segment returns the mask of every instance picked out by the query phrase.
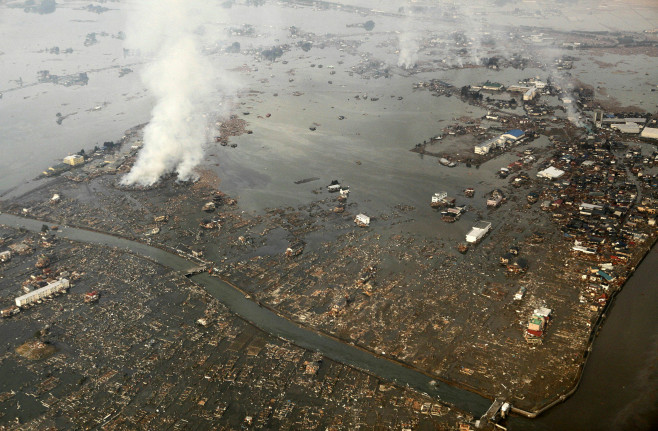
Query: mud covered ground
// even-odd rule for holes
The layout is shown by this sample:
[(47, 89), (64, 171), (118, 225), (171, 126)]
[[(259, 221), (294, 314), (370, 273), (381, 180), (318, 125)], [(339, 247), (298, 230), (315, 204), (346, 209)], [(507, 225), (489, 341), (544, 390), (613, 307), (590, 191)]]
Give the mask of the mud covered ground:
[[(103, 175), (81, 182), (60, 178), (4, 207), (19, 213), (24, 207), (30, 216), (58, 223), (87, 227), (145, 241), (209, 263), (215, 273), (253, 295), (254, 299), (295, 321), (419, 369), (431, 375), (493, 397), (503, 397), (526, 409), (538, 408), (570, 389), (578, 376), (588, 344), (589, 334), (601, 308), (581, 299), (587, 284), (582, 277), (596, 261), (570, 252), (571, 242), (563, 237), (557, 215), (525, 201), (529, 189), (550, 196), (547, 184), (535, 179), (522, 187), (505, 186), (507, 201), (501, 208), (487, 209), (484, 203), (488, 187), (477, 185), (475, 198), (457, 197), (468, 209), (467, 215), (433, 235), (408, 231), (407, 227), (426, 209), (401, 204), (375, 216), (369, 228), (359, 228), (352, 222), (361, 202), (349, 197), (343, 213), (335, 213), (337, 198), (313, 181), (302, 186), (313, 187), (318, 199), (306, 206), (267, 209), (263, 214), (244, 213), (233, 197), (220, 194), (221, 180), (203, 170), (200, 181), (184, 185), (169, 178), (150, 190), (127, 190), (117, 186), (117, 175)], [(523, 338), (526, 321), (534, 308), (545, 305), (553, 309), (553, 319), (542, 346), (529, 345)], [(463, 240), (463, 225), (470, 225), (472, 218), (494, 221), (494, 231), (464, 256), (456, 252), (456, 244)], [(517, 246), (529, 265), (528, 272), (514, 275), (498, 262), (511, 246)], [(300, 255), (289, 259), (284, 253), (289, 245), (301, 240), (305, 245)], [(528, 289), (523, 301), (513, 301), (513, 296), (522, 285)], [(218, 208), (211, 212), (201, 211), (203, 205), (215, 199)], [(615, 286), (621, 286), (625, 273), (620, 265)], [(628, 267), (647, 250), (639, 246)], [(48, 203), (54, 192), (62, 196), (59, 204)], [(441, 217), (435, 210), (430, 210), (430, 217)], [(211, 229), (200, 226), (210, 223)]]
[[(148, 428), (203, 429), (354, 429), (360, 426), (369, 429), (383, 428), (450, 429), (469, 418), (436, 401), (390, 384), (267, 335), (233, 315), (221, 304), (181, 275), (134, 255), (101, 247), (81, 245), (46, 235), (29, 234), (3, 227), (1, 234), (3, 245), (27, 243), (32, 251), (1, 265), (0, 298), (6, 306), (29, 282), (63, 274), (74, 280), (67, 294), (49, 299), (0, 322), (0, 332), (5, 340), (0, 358), (6, 377), (0, 385), (0, 428), (28, 430), (85, 428), (124, 429)], [(25, 345), (37, 345), (49, 354), (25, 357)], [(94, 289), (101, 294), (97, 303), (84, 303), (84, 295)], [(36, 261), (45, 255), (52, 263), (45, 269), (35, 269)]]

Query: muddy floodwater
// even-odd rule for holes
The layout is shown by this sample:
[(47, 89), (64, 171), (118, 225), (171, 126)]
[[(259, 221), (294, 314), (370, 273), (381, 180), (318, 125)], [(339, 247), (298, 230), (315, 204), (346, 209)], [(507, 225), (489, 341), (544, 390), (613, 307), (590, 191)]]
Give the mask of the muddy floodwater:
[[(462, 163), (451, 169), (440, 165), (436, 158), (409, 150), (443, 133), (444, 127), (483, 119), (489, 112), (458, 97), (437, 97), (416, 84), (436, 79), (455, 88), (492, 81), (513, 85), (526, 78), (554, 79), (566, 88), (583, 84), (592, 88), (597, 101), (643, 113), (657, 110), (656, 48), (629, 52), (611, 49), (594, 53), (553, 42), (555, 32), (641, 32), (658, 28), (658, 12), (652, 2), (634, 1), (626, 8), (600, 6), (591, 2), (576, 2), (568, 9), (520, 5), (491, 12), (484, 6), (444, 7), (426, 13), (401, 14), (405, 2), (345, 0), (336, 2), (268, 1), (257, 7), (246, 1), (230, 1), (210, 11), (199, 33), (204, 35), (204, 53), (223, 78), (223, 87), (211, 93), (216, 102), (204, 115), (207, 125), (202, 168), (218, 177), (222, 191), (238, 198), (241, 211), (256, 216), (269, 209), (309, 205), (331, 180), (339, 180), (359, 202), (359, 211), (376, 217), (388, 214), (394, 206), (414, 206), (414, 215), (401, 231), (457, 242), (487, 208), (484, 199), (474, 200), (462, 224), (427, 223), (435, 211), (428, 206), (429, 190), (457, 196), (468, 186), (504, 187), (510, 182), (494, 177), (496, 171), (517, 159), (516, 154), (506, 153), (471, 168)], [(0, 199), (15, 198), (44, 183), (34, 178), (67, 155), (122, 138), (124, 131), (149, 121), (155, 98), (147, 91), (140, 72), (152, 59), (148, 54), (126, 49), (126, 23), (138, 2), (103, 3), (107, 10), (94, 14), (83, 1), (60, 2), (53, 13), (39, 14), (1, 3), (0, 50)], [(655, 246), (618, 296), (599, 332), (577, 394), (535, 420), (511, 419), (508, 429), (649, 429), (658, 424), (656, 371), (658, 342), (654, 329), (658, 314), (655, 270), (658, 257)], [(213, 295), (240, 309), (236, 313), (274, 335), (293, 339), (297, 345), (326, 353), (330, 358), (447, 399), (478, 415), (488, 403), (481, 396), (447, 386), (428, 388), (430, 378), (338, 342), (314, 339), (315, 335), (276, 315), (261, 316), (257, 305), (230, 289), (214, 286), (210, 277), (201, 274), (193, 278)], [(426, 149), (462, 157), (484, 138), (506, 131), (504, 124), (482, 120), (482, 136), (439, 140)], [(245, 121), (249, 132), (231, 138), (231, 146), (221, 146), (215, 140), (220, 124), (232, 114)], [(399, 66), (401, 36), (409, 33), (417, 45), (417, 67), (409, 70)], [(477, 61), (494, 56), (530, 59), (523, 67), (483, 68)], [(550, 103), (563, 104), (550, 120), (560, 121), (573, 114), (571, 104), (550, 95)], [(498, 43), (450, 45), (463, 32), (474, 41), (497, 37)], [(551, 144), (545, 135), (530, 143), (533, 150), (544, 151)], [(573, 56), (574, 68), (557, 69), (555, 58)], [(282, 53), (272, 61), (261, 56), (263, 50), (281, 46)], [(283, 231), (277, 244), (253, 253), (266, 254), (285, 243)], [(163, 260), (163, 264), (181, 269), (184, 262)], [(522, 109), (504, 108), (500, 113), (522, 113)], [(53, 74), (62, 77), (58, 83), (45, 78)], [(370, 31), (362, 25), (370, 19), (375, 25)], [(643, 144), (647, 154), (656, 146)], [(324, 232), (312, 234), (324, 240)], [(572, 121), (585, 122), (583, 115)]]

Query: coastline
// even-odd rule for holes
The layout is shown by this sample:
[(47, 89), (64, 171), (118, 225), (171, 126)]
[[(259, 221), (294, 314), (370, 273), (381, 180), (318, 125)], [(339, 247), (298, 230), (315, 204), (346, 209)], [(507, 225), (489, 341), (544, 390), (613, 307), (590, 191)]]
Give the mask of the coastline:
[(606, 305), (601, 311), (597, 320), (593, 326), (580, 369), (576, 380), (572, 388), (565, 393), (558, 396), (552, 401), (538, 409), (529, 411), (512, 406), (511, 411), (521, 416), (531, 419), (535, 419), (557, 405), (567, 401), (570, 397), (574, 395), (580, 386), (589, 358), (602, 325), (605, 321), (607, 317), (607, 313), (614, 303), (618, 295), (623, 291), (625, 286), (629, 283), (633, 276), (636, 268), (640, 266), (653, 250), (657, 249), (658, 238), (654, 238), (653, 242), (632, 270), (622, 286), (618, 289), (614, 291)]

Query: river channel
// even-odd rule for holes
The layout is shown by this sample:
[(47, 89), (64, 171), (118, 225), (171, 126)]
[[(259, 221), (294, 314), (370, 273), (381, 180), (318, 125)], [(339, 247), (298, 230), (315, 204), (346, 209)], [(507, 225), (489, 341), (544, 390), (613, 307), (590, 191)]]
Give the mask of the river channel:
[[(475, 393), (444, 383), (434, 384), (431, 377), (402, 365), (353, 346), (302, 327), (278, 315), (247, 298), (240, 290), (205, 272), (191, 277), (192, 281), (204, 287), (208, 293), (226, 305), (234, 313), (267, 333), (289, 341), (300, 347), (321, 353), (332, 360), (351, 366), (400, 385), (406, 386), (427, 394), (441, 400), (473, 415), (478, 418), (487, 410), (491, 401)], [(57, 233), (59, 237), (75, 241), (119, 248), (154, 261), (161, 265), (183, 273), (198, 265), (177, 255), (142, 243), (97, 232), (69, 227), (60, 227)], [(38, 220), (23, 218), (7, 214), (0, 214), (0, 224), (39, 232), (44, 223)]]

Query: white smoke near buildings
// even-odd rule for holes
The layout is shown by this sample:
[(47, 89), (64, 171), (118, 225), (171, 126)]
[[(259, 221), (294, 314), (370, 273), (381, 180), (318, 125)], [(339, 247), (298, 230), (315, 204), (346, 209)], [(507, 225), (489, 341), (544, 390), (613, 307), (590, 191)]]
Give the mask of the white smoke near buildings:
[(399, 10), (404, 12), (405, 16), (402, 22), (402, 27), (398, 35), (398, 49), (399, 49), (397, 65), (405, 69), (411, 69), (415, 67), (418, 61), (418, 53), (420, 48), (419, 43), (420, 34), (413, 30), (414, 26), (413, 17), (410, 8), (412, 4), (408, 1), (401, 4)]
[(552, 85), (558, 92), (568, 119), (575, 127), (586, 127), (585, 123), (581, 119), (581, 115), (575, 104), (575, 99), (573, 96), (573, 80), (569, 74), (562, 70), (559, 70), (556, 65), (556, 60), (562, 58), (565, 52), (559, 48), (547, 47), (536, 47), (533, 51), (536, 57), (543, 62), (550, 73), (550, 80)]
[(157, 182), (163, 175), (175, 173), (182, 181), (196, 179), (194, 169), (202, 159), (206, 140), (206, 120), (204, 113), (210, 111), (210, 101), (218, 87), (216, 70), (202, 51), (202, 24), (207, 17), (204, 12), (205, 3), (201, 0), (141, 0), (136, 4), (129, 17), (126, 45), (128, 49), (140, 51), (144, 56), (151, 59), (141, 72), (142, 81), (155, 99), (150, 121), (144, 130), (144, 142), (133, 168), (121, 181), (122, 185), (148, 186)]
[(399, 49), (398, 66), (406, 69), (410, 69), (416, 66), (418, 59), (419, 44), (416, 35), (410, 32), (404, 32), (399, 35)]
[(567, 115), (567, 119), (575, 126), (581, 128), (587, 126), (581, 119), (581, 115), (575, 105), (574, 98), (572, 93), (573, 85), (569, 79), (557, 69), (553, 71), (553, 72), (550, 78), (553, 86), (561, 89), (560, 100), (562, 100), (565, 111)]

